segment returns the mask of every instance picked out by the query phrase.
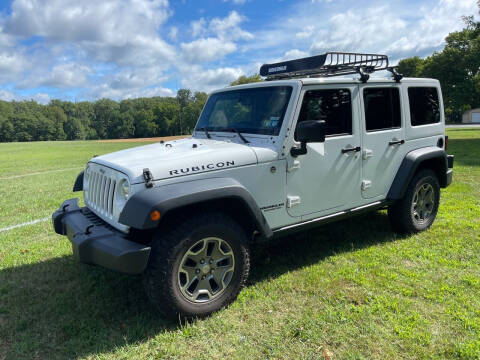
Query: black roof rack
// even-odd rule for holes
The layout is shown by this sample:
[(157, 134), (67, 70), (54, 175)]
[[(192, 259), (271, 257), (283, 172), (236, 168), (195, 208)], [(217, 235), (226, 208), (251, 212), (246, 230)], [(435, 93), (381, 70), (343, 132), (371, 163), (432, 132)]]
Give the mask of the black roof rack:
[(352, 74), (360, 74), (360, 79), (364, 82), (368, 81), (370, 74), (376, 71), (383, 70), (391, 71), (394, 76), (395, 81), (399, 82), (402, 76), (396, 72), (396, 68), (388, 66), (389, 60), (387, 55), (359, 53), (335, 52), (327, 52), (327, 53), (310, 57), (270, 64), (265, 64), (260, 67), (260, 76), (268, 77), (266, 80), (275, 80), (288, 78), (307, 77), (328, 77)]

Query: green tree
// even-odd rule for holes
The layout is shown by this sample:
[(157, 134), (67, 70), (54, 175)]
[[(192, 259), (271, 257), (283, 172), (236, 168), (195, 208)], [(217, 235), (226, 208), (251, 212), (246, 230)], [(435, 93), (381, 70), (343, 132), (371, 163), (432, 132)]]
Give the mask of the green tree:
[(398, 68), (398, 72), (403, 75), (407, 77), (420, 77), (422, 73), (423, 68), (425, 61), (416, 55), (415, 57), (404, 59), (399, 61)]
[(232, 86), (237, 85), (239, 85), (251, 83), (263, 81), (260, 75), (258, 74), (254, 74), (250, 76), (242, 75), (236, 79), (236, 80), (229, 84)]

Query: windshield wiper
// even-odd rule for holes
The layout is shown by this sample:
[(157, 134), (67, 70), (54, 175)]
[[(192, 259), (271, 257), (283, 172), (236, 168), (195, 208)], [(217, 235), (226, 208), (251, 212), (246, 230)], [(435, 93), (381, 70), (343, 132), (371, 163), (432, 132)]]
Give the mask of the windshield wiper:
[(211, 136), (208, 131), (207, 127), (202, 127), (196, 130), (199, 131), (204, 131), (206, 136), (207, 136), (208, 139), (211, 139)]
[(250, 141), (249, 141), (235, 128), (229, 128), (231, 129), (227, 129), (227, 131), (234, 132), (241, 138), (244, 143), (250, 143)]

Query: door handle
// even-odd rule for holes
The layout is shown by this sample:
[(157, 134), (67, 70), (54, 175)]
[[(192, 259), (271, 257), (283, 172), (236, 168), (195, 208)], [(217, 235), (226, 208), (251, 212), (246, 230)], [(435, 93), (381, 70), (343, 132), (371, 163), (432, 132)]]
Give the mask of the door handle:
[(389, 141), (389, 145), (391, 146), (396, 145), (401, 145), (405, 143), (405, 140), (401, 139), (403, 140), (395, 140)]
[(361, 150), (360, 146), (356, 146), (358, 147), (346, 148), (345, 148), (341, 150), (343, 154), (344, 153), (353, 152), (357, 152)]

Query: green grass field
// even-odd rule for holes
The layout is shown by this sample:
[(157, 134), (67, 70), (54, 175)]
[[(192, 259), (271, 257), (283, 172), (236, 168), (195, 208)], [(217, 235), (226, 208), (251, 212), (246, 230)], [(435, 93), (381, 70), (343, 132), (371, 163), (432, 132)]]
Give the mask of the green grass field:
[[(175, 358), (198, 359), (427, 359), (480, 359), (480, 130), (449, 130), (449, 153), (456, 155), (453, 184), (442, 192), (442, 200), (437, 220), (429, 231), (411, 237), (400, 237), (391, 232), (385, 211), (327, 225), (307, 234), (286, 238), (263, 247), (255, 247), (250, 282), (232, 306), (206, 319), (186, 323), (165, 321), (152, 310), (144, 294), (140, 277), (123, 275), (99, 268), (77, 263), (72, 257), (70, 244), (66, 238), (54, 234), (50, 221), (0, 232), (0, 359), (53, 359), (58, 358), (113, 359), (134, 358), (146, 359)], [(91, 156), (137, 145), (132, 143), (70, 142), (0, 144), (0, 228), (49, 216), (63, 200), (75, 196), (71, 191), (76, 175)]]

